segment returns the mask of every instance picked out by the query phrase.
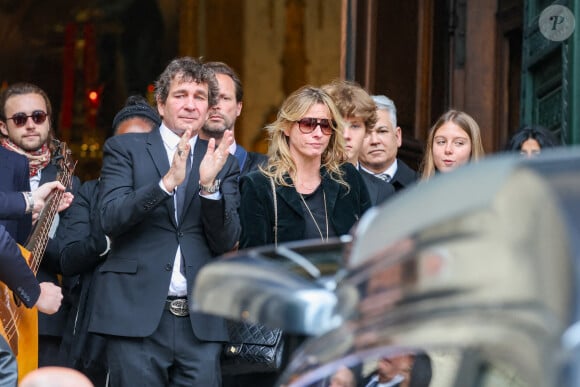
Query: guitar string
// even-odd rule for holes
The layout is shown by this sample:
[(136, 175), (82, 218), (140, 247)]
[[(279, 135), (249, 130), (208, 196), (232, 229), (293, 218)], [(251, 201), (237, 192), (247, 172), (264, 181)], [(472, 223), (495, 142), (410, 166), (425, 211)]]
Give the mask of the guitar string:
[[(4, 327), (7, 336), (10, 342), (18, 333), (18, 328), (17, 326), (22, 318), (19, 307), (11, 315), (10, 323), (8, 328)], [(49, 210), (47, 219), (53, 218), (56, 212), (58, 204), (61, 200), (63, 195), (62, 191), (57, 191), (51, 198), (48, 204)], [(36, 274), (40, 264), (40, 259), (34, 259), (39, 254), (33, 255), (32, 270)], [(47, 239), (45, 236), (33, 250), (40, 251), (47, 246)], [(48, 235), (49, 228), (48, 227), (48, 222), (42, 222), (40, 231), (47, 235)], [(65, 177), (61, 183), (66, 187), (70, 183), (71, 179)]]
[[(22, 319), (22, 315), (20, 312), (20, 308), (17, 307), (11, 315), (11, 319), (9, 322), (8, 327), (3, 327), (10, 342), (18, 333), (18, 325)], [(54, 218), (58, 205), (62, 198), (63, 194), (61, 191), (57, 191), (51, 198), (47, 204), (49, 210), (47, 219)], [(33, 253), (33, 261), (31, 264), (32, 271), (36, 274), (40, 264), (40, 259), (35, 259), (38, 255)], [(41, 244), (35, 246), (34, 251), (42, 251), (43, 247), (45, 248), (47, 244), (47, 236), (39, 242)], [(48, 222), (42, 222), (40, 230), (44, 235), (48, 236)], [(61, 182), (65, 187), (69, 185), (71, 179), (64, 178)]]
[[(22, 317), (19, 307), (15, 311), (9, 310), (11, 318), (8, 322), (8, 328), (3, 326), (9, 343), (18, 333), (18, 328), (17, 326)], [(64, 193), (58, 190), (51, 198), (48, 203), (49, 211), (49, 217), (53, 218)], [(59, 175), (58, 181), (66, 187), (68, 187), (72, 180), (72, 173), (67, 173), (66, 167)], [(36, 274), (40, 264), (40, 259), (34, 260), (34, 254), (33, 257), (34, 273)], [(48, 222), (43, 222), (43, 227), (42, 231), (48, 235), (48, 232), (45, 231), (47, 227)], [(45, 248), (47, 244), (47, 238), (43, 238), (41, 242), (42, 246)], [(56, 203), (53, 206), (52, 203)]]

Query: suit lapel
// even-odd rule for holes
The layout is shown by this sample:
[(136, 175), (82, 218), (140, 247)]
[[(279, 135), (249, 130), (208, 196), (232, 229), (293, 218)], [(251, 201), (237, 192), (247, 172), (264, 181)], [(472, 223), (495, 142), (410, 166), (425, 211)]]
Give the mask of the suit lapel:
[[(170, 167), (167, 155), (159, 129), (157, 129), (149, 133), (147, 140), (147, 150), (157, 171), (159, 178), (161, 178), (166, 174)], [(175, 200), (167, 200), (165, 203), (171, 222), (177, 228), (177, 224), (175, 218)]]
[(147, 143), (147, 149), (155, 166), (160, 177), (164, 176), (167, 172), (169, 170), (170, 166), (164, 144), (160, 134), (159, 129), (149, 132)]
[(186, 191), (186, 195), (184, 204), (184, 208), (182, 216), (186, 213), (188, 208), (193, 200), (194, 197), (199, 190), (199, 168), (202, 160), (205, 155), (207, 148), (207, 141), (202, 140), (198, 138), (196, 141), (194, 150), (193, 151), (193, 157), (190, 175), (188, 181)]

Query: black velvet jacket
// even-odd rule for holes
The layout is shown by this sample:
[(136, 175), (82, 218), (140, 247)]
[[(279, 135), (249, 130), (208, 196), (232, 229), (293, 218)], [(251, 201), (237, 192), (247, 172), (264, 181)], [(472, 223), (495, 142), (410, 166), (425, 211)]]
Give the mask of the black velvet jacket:
[[(259, 171), (254, 171), (240, 179), (241, 202), (240, 211), (240, 218), (242, 229), (240, 247), (249, 247), (265, 245), (274, 243), (274, 208), (272, 190), (270, 180)], [(344, 173), (344, 180), (350, 185), (350, 190), (331, 179), (326, 169), (321, 169), (322, 181), (322, 186), (326, 196), (329, 221), (337, 235), (346, 235), (367, 209), (371, 207), (371, 203), (367, 189), (359, 172), (350, 164), (345, 164), (340, 167)], [(276, 186), (278, 213), (278, 243), (304, 239), (305, 221), (305, 215), (302, 209), (300, 197), (294, 187)], [(290, 177), (286, 176), (286, 181), (291, 182)]]

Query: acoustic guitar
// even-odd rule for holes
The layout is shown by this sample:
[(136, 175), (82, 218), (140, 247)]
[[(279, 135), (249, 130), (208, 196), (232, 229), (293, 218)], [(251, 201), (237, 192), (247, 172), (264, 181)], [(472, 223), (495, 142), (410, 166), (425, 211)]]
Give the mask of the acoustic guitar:
[[(17, 359), (19, 380), (26, 374), (38, 367), (38, 312), (36, 308), (26, 308), (12, 293), (5, 284), (0, 283), (0, 332), (9, 344)], [(48, 242), (49, 232), (54, 221), (63, 193), (59, 191), (55, 191), (50, 195), (45, 204), (24, 247), (20, 246), (22, 254), (32, 271), (36, 275)], [(57, 149), (51, 162), (57, 166), (57, 180), (66, 187), (70, 187), (74, 170), (76, 163), (72, 161), (71, 152), (64, 142), (58, 142)]]

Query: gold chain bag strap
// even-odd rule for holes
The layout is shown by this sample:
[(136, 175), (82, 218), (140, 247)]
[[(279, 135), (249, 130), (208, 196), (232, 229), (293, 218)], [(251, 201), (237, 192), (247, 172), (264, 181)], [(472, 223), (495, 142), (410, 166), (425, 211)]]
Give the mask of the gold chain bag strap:
[(277, 198), (274, 180), (272, 179), (274, 178), (270, 177), (270, 181), (272, 189), (273, 198), (274, 210), (275, 225), (274, 226), (274, 242), (276, 248), (277, 246), (277, 239), (278, 241), (277, 234), (278, 215), (277, 210)]
[[(280, 369), (282, 364), (284, 345), (284, 339), (282, 329), (272, 329), (258, 323), (250, 323), (228, 320), (227, 322), (230, 341), (224, 347), (221, 358), (221, 363), (222, 373), (226, 375), (237, 375), (253, 373), (274, 372)], [(275, 245), (277, 248), (277, 226), (278, 222), (277, 211), (277, 200), (274, 180), (270, 178), (273, 196), (275, 225), (274, 226), (274, 239)]]

